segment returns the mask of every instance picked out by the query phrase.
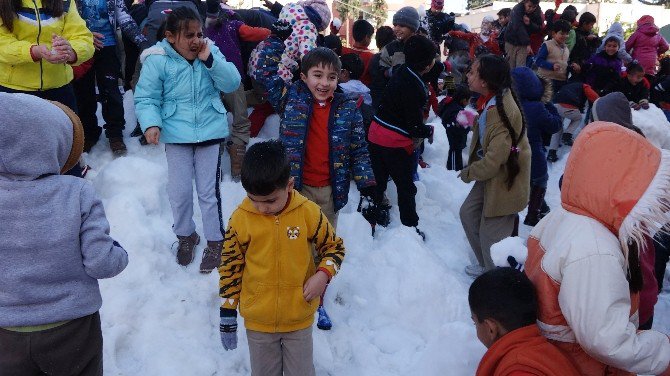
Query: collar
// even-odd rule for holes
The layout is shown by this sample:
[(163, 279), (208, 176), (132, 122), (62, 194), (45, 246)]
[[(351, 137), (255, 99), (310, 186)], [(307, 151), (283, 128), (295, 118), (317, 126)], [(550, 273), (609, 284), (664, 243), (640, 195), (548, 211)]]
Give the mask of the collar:
[(495, 96), (494, 94), (489, 94), (485, 96), (480, 96), (477, 101), (476, 104), (477, 111), (481, 113), (483, 110), (489, 107), (488, 105)]
[(354, 42), (352, 46), (350, 47), (348, 47), (352, 50), (353, 50), (361, 52), (372, 52), (366, 46), (362, 46), (358, 45), (358, 42)]
[(406, 66), (407, 71), (411, 73), (421, 84), (425, 89), (427, 89), (425, 84), (423, 80), (421, 79), (420, 75), (419, 75), (412, 70), (412, 69), (408, 67), (410, 66)]

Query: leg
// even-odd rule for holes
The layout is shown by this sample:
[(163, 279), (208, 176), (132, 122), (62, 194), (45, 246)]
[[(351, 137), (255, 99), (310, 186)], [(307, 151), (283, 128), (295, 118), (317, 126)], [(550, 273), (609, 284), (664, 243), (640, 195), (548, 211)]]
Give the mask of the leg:
[(505, 50), (507, 55), (506, 56), (507, 61), (510, 66), (511, 69), (514, 69), (516, 66), (516, 57), (515, 55), (517, 51), (516, 46), (513, 45), (507, 42), (505, 42)]
[(459, 212), (462, 225), (469, 243), (480, 266), (485, 266), (480, 239), (480, 223), (483, 216), (484, 192), (484, 183), (476, 181), (471, 191), (464, 201)]
[(313, 187), (303, 184), (302, 188), (300, 192), (302, 194), (311, 201), (317, 204), (335, 230), (337, 226), (338, 212), (335, 212), (334, 207), (334, 202), (332, 194), (332, 186), (320, 187)]
[(188, 236), (195, 232), (195, 224), (193, 220), (193, 181), (194, 175), (194, 147), (186, 145), (165, 144), (168, 169), (168, 179), (167, 190), (173, 214), (173, 231), (178, 236)]
[(516, 67), (525, 67), (526, 65), (528, 54), (527, 47), (529, 46), (517, 46), (516, 59)]
[(495, 267), (491, 258), (490, 251), (491, 246), (503, 239), (512, 235), (515, 227), (515, 222), (517, 218), (516, 214), (496, 217), (484, 217), (482, 214), (479, 230), (480, 245), (485, 269), (490, 270)]
[(247, 145), (249, 141), (250, 123), (247, 112), (246, 96), (243, 85), (239, 85), (241, 86), (235, 91), (231, 93), (225, 93), (223, 94), (225, 105), (233, 115), (233, 123), (231, 129), (231, 139), (235, 145)]
[(43, 374), (31, 358), (31, 351), (30, 347), (31, 337), (31, 333), (20, 333), (7, 330), (0, 328), (0, 348), (3, 348), (0, 352), (0, 369), (2, 369), (3, 375), (10, 376), (38, 376)]
[(246, 329), (250, 356), (251, 376), (282, 376), (282, 369), (283, 365), (282, 354), (281, 333), (266, 333), (258, 332)]
[(83, 126), (85, 138), (84, 152), (89, 152), (98, 140), (102, 131), (98, 124), (98, 120), (96, 115), (97, 105), (95, 90), (95, 68), (91, 66), (91, 69), (83, 76), (77, 80), (73, 81), (73, 87), (77, 100), (79, 112), (79, 116)]
[(415, 197), (417, 190), (413, 180), (413, 174), (415, 166), (415, 161), (412, 155), (408, 155), (404, 149), (400, 148), (387, 148), (388, 162), (395, 167), (389, 170), (390, 174), (397, 188), (398, 204), (400, 215), (401, 223), (406, 226), (410, 227), (414, 227), (418, 225), (419, 218), (416, 212), (416, 206)]
[(223, 241), (224, 229), (220, 197), (219, 173), (220, 169), (220, 143), (212, 145), (195, 147), (194, 156), (196, 189), (201, 210), (204, 233), (205, 238), (209, 241)]
[(287, 333), (282, 333), (282, 348), (283, 370), (285, 376), (315, 376), (315, 370), (313, 360), (313, 351), (312, 326), (305, 329)]
[(124, 90), (130, 90), (132, 86), (131, 84), (133, 76), (139, 56), (140, 51), (133, 41), (123, 35), (122, 40), (124, 47), (125, 52), (124, 73), (123, 82), (124, 80)]
[(117, 55), (115, 46), (108, 46), (97, 52), (94, 67), (96, 75), (96, 79), (99, 90), (102, 107), (102, 115), (105, 122), (104, 129), (108, 139), (124, 137), (122, 132), (125, 125), (123, 99), (119, 90), (118, 84), (120, 69), (120, 62)]
[(385, 159), (383, 155), (384, 148), (373, 143), (369, 143), (368, 146), (370, 154), (371, 166), (377, 183), (376, 188), (376, 193), (375, 202), (381, 202), (387, 187), (389, 175), (389, 170), (387, 167)]
[(583, 117), (581, 113), (578, 109), (565, 109), (564, 113), (560, 115), (570, 120), (570, 122), (565, 132), (574, 136), (582, 122)]

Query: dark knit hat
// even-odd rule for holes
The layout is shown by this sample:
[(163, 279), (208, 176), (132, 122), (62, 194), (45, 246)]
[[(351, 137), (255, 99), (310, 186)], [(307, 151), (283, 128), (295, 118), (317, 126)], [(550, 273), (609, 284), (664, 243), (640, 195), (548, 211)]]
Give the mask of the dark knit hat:
[(431, 60), (435, 59), (436, 53), (436, 47), (434, 43), (427, 38), (421, 35), (414, 35), (406, 40), (404, 47), (405, 61), (410, 67), (419, 68), (415, 65), (420, 65), (424, 68), (430, 64)]
[(407, 6), (400, 9), (394, 14), (393, 19), (393, 25), (399, 25), (408, 27), (415, 32), (419, 29), (420, 22), (420, 18), (418, 12), (414, 7)]

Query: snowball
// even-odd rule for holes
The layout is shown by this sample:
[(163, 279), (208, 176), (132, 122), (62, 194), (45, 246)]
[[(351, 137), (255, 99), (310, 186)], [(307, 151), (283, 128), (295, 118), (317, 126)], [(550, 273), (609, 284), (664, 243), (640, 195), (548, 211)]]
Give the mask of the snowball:
[(503, 267), (510, 266), (507, 260), (508, 256), (512, 256), (520, 263), (525, 263), (527, 256), (527, 248), (524, 239), (519, 237), (509, 237), (498, 242), (491, 246), (491, 255), (493, 262), (496, 266)]

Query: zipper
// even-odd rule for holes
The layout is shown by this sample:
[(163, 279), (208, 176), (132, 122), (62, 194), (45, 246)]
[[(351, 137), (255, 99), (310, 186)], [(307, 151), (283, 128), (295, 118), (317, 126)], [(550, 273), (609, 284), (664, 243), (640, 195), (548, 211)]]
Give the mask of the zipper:
[[(32, 0), (34, 7), (38, 24), (38, 32), (36, 40), (37, 45), (41, 44), (40, 43), (41, 31), (42, 31), (41, 24), (41, 19), (40, 14), (38, 6), (37, 8), (36, 0)], [(39, 91), (42, 91), (44, 86), (43, 81), (43, 62), (41, 58), (39, 62), (40, 68), (40, 84)]]
[(275, 240), (276, 247), (275, 258), (277, 274), (277, 286), (275, 287), (277, 290), (277, 297), (275, 313), (275, 333), (278, 329), (279, 325), (279, 313), (281, 296), (280, 295), (279, 283), (281, 278), (280, 254), (279, 237), (279, 217), (277, 214), (274, 218), (275, 222), (276, 234), (276, 242)]

